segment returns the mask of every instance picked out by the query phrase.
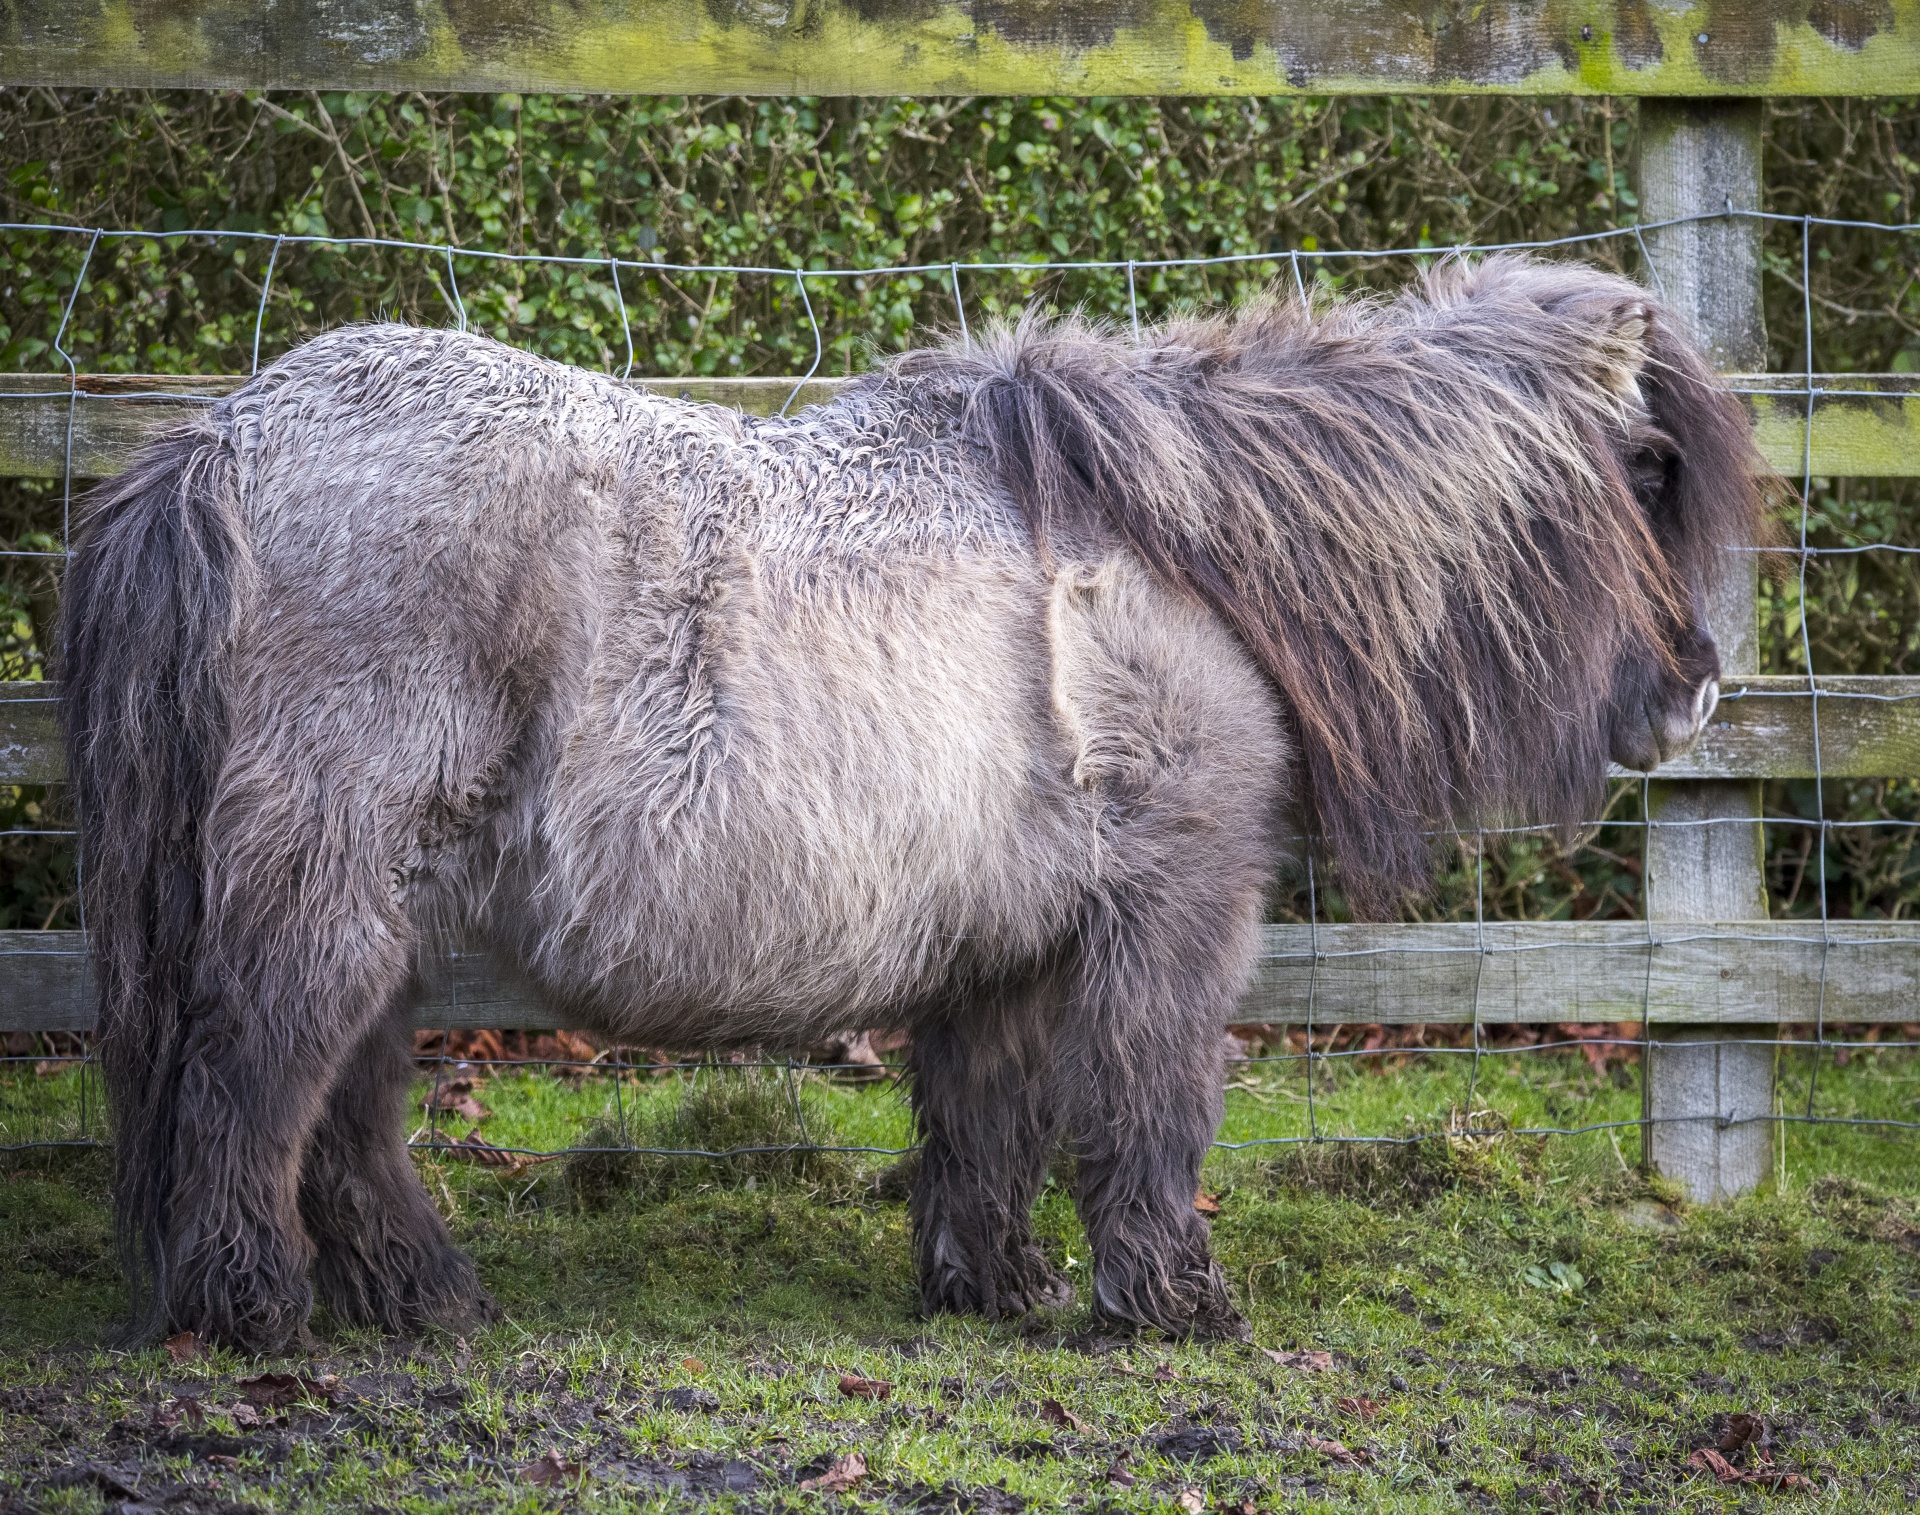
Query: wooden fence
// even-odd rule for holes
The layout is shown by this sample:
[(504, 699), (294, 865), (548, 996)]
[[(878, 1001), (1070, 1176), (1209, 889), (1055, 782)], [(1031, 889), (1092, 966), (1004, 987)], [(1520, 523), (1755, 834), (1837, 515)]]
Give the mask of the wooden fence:
[[(0, 83), (809, 94), (1490, 92), (1641, 95), (1640, 208), (1649, 258), (1662, 291), (1746, 398), (1767, 460), (1789, 475), (1920, 476), (1920, 384), (1903, 375), (1764, 375), (1759, 223), (1735, 212), (1761, 208), (1760, 95), (1920, 93), (1920, 0), (1481, 0), (1412, 6), (1393, 0), (468, 0), (345, 7), (318, 0), (0, 0)], [(1767, 920), (1757, 786), (1763, 778), (1920, 776), (1920, 679), (1758, 676), (1752, 555), (1729, 558), (1710, 599), (1728, 696), (1697, 750), (1649, 785), (1646, 921), (1273, 926), (1247, 1011), (1260, 1020), (1379, 1022), (1647, 1020), (1658, 1036), (1645, 1076), (1652, 1160), (1703, 1199), (1742, 1192), (1770, 1171), (1776, 1026), (1784, 1022), (1920, 1020), (1920, 925)], [(0, 475), (97, 477), (115, 472), (143, 433), (240, 379), (0, 375)], [(84, 1030), (91, 1022), (86, 956), (77, 933), (0, 933), (0, 1026)], [(492, 964), (459, 958), (422, 1016), (422, 1025), (527, 1026), (555, 1019)], [(62, 776), (51, 685), (0, 686), (0, 783), (53, 783)], [(647, 387), (764, 413), (786, 402), (793, 380), (641, 380)], [(832, 380), (803, 386), (800, 405), (832, 395)]]

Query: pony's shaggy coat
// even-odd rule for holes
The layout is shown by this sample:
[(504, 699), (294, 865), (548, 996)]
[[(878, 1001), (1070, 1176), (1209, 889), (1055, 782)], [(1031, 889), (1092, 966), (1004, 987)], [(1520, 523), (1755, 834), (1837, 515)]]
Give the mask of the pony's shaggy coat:
[(1699, 607), (1715, 553), (1757, 532), (1756, 468), (1740, 415), (1642, 290), (1591, 270), (1503, 260), (1442, 271), (1399, 300), (1310, 314), (1290, 304), (1168, 327), (1137, 344), (1080, 324), (1039, 322), (900, 360), (829, 405), (772, 421), (658, 399), (470, 337), (376, 326), (318, 338), (152, 449), (99, 499), (67, 578), (66, 716), (101, 994), (102, 1055), (118, 1124), (118, 1214), (149, 1326), (271, 1348), (301, 1329), (313, 1277), (347, 1319), (401, 1328), (483, 1315), (488, 1301), (409, 1168), (399, 1113), (422, 963), (452, 945), (493, 951), (560, 1012), (639, 1043), (791, 1045), (878, 1023), (909, 1025), (923, 1151), (912, 1212), (925, 1305), (1010, 1314), (1071, 1296), (1031, 1241), (1028, 1211), (1050, 1149), (1071, 1151), (1103, 1316), (1215, 1333), (1241, 1330), (1190, 1199), (1220, 1108), (1219, 1028), (1255, 956), (1263, 889), (1287, 832), (1303, 827), (1359, 900), (1382, 906), (1425, 876), (1434, 826), (1580, 818), (1599, 795), (1608, 754), (1647, 767), (1698, 730), (1718, 671)]

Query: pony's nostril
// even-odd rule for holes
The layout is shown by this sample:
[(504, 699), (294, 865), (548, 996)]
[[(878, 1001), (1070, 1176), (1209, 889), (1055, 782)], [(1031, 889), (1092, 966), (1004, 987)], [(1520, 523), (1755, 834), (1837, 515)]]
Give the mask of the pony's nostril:
[(1716, 677), (1708, 677), (1700, 686), (1696, 693), (1694, 704), (1694, 718), (1696, 728), (1703, 727), (1716, 711), (1719, 695), (1719, 685)]

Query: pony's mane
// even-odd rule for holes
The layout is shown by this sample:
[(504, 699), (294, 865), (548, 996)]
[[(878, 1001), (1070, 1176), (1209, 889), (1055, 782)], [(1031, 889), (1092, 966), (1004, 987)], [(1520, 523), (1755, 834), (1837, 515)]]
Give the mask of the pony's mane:
[(1667, 314), (1631, 281), (1583, 267), (1498, 258), (1443, 267), (1391, 302), (1349, 301), (1316, 311), (1275, 299), (1230, 316), (1180, 320), (1138, 341), (1082, 320), (1030, 317), (971, 342), (900, 358), (880, 382), (948, 389), (963, 433), (990, 460), (1042, 547), (1123, 539), (1153, 570), (1224, 617), (1283, 696), (1299, 742), (1306, 827), (1359, 908), (1383, 909), (1430, 874), (1435, 827), (1577, 823), (1602, 796), (1615, 669), (1624, 654), (1663, 658), (1718, 550), (1756, 537), (1761, 474), (1743, 417)]

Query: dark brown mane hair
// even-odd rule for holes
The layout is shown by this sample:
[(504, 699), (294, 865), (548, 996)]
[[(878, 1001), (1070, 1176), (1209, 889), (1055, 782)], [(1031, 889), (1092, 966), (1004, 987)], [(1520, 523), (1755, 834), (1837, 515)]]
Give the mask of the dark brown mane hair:
[(1278, 298), (1232, 315), (1179, 321), (1139, 343), (1078, 319), (1026, 318), (975, 343), (899, 359), (886, 382), (950, 384), (964, 435), (987, 454), (1041, 542), (1119, 537), (1159, 574), (1225, 619), (1284, 697), (1300, 748), (1303, 821), (1357, 909), (1382, 911), (1430, 876), (1435, 828), (1579, 823), (1601, 799), (1608, 759), (1608, 709), (1620, 668), (1667, 661), (1676, 631), (1698, 624), (1697, 598), (1720, 550), (1757, 539), (1763, 474), (1743, 416), (1667, 313), (1633, 282), (1583, 266), (1499, 257), (1444, 265), (1391, 301), (1349, 301), (1317, 312)]

